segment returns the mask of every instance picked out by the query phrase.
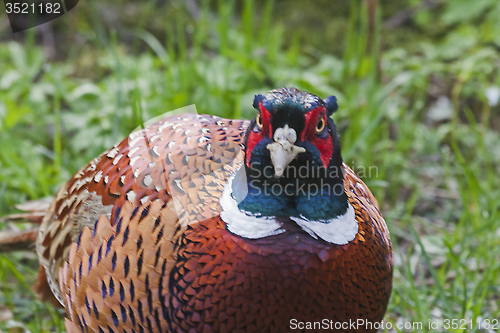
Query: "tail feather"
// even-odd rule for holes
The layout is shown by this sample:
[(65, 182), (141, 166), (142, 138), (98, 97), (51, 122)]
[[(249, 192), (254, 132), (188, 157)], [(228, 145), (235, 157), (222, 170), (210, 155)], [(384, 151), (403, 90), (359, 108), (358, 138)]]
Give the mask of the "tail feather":
[(38, 228), (20, 231), (0, 231), (0, 253), (10, 252), (15, 251), (34, 251), (37, 237), (38, 233)]
[(41, 224), (41, 223), (46, 212), (30, 212), (28, 213), (21, 213), (8, 215), (0, 219), (0, 222), (14, 222), (23, 220), (27, 220), (29, 222), (36, 224)]
[(47, 212), (54, 198), (50, 197), (40, 199), (36, 200), (27, 201), (23, 203), (16, 205), (16, 208), (22, 211), (31, 212)]
[[(34, 250), (38, 233), (38, 227), (20, 231), (6, 230), (0, 231), (0, 253), (24, 250), (32, 251)], [(13, 214), (0, 218), (0, 222), (26, 222), (34, 224), (41, 224), (41, 223), (49, 208), (52, 201), (52, 198), (44, 198), (39, 200), (30, 201), (17, 205), (16, 208), (25, 212)]]
[[(38, 226), (25, 230), (4, 230), (0, 231), (0, 253), (16, 251), (34, 251), (36, 247), (36, 242), (38, 235), (39, 227)], [(44, 217), (47, 213), (52, 202), (52, 198), (45, 198), (38, 200), (26, 202), (15, 206), (23, 213), (13, 214), (0, 218), (0, 223), (5, 222), (27, 222), (36, 225), (41, 224)], [(61, 307), (61, 305), (54, 296), (48, 284), (45, 268), (40, 265), (36, 283), (33, 289), (36, 295), (40, 300), (51, 303), (57, 307)]]

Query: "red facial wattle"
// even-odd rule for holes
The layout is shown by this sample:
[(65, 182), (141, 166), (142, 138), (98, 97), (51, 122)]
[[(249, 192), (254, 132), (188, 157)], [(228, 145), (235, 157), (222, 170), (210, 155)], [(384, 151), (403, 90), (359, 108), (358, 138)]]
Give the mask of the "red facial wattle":
[[(321, 155), (320, 157), (322, 161), (324, 167), (327, 168), (330, 162), (331, 157), (333, 152), (333, 145), (331, 136), (329, 134), (326, 138), (322, 138), (316, 135), (316, 125), (319, 117), (322, 117), (326, 125), (327, 121), (326, 114), (326, 109), (321, 106), (312, 110), (305, 114), (306, 122), (305, 127), (301, 135), (301, 140), (304, 141), (307, 139), (316, 146), (319, 151)], [(324, 130), (327, 130), (326, 126)]]
[[(253, 129), (250, 131), (249, 136), (247, 142), (246, 153), (246, 157), (245, 164), (250, 167), (249, 163), (251, 155), (254, 148), (267, 134), (271, 139), (272, 133), (271, 116), (268, 110), (259, 102), (259, 107), (262, 124), (262, 128), (259, 132), (254, 132)], [(257, 124), (254, 125), (257, 126)]]

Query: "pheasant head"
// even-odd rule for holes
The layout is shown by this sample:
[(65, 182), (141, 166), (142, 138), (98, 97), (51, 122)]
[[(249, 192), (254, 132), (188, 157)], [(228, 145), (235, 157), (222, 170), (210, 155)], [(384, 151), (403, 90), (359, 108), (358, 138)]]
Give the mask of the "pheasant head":
[[(272, 90), (267, 96), (257, 95), (253, 104), (259, 113), (247, 129), (245, 150), (244, 165), (231, 182), (230, 196), (237, 204), (237, 208), (228, 204), (228, 195), (221, 200), (224, 210), (229, 209), (235, 217), (226, 222), (231, 230), (231, 220), (252, 219), (263, 226), (263, 219), (267, 219), (268, 225), (276, 222), (274, 232), (280, 232), (283, 220), (300, 221), (307, 230), (313, 222), (327, 224), (331, 221), (349, 219), (349, 225), (356, 226), (353, 213), (344, 190), (340, 141), (334, 122), (330, 117), (338, 108), (335, 96), (330, 96), (324, 100), (314, 95), (291, 87)], [(251, 232), (246, 232), (246, 236), (252, 238)], [(256, 232), (255, 238), (260, 238), (260, 233)], [(314, 234), (314, 237), (329, 238)], [(260, 229), (255, 226), (254, 230)]]

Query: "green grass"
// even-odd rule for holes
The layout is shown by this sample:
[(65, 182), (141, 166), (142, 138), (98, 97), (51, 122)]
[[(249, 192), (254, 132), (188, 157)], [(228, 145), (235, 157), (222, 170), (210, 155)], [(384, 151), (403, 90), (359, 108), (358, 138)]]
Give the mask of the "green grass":
[[(436, 11), (421, 11), (413, 20), (422, 31), (403, 45), (384, 48), (384, 42), (398, 32), (382, 30), (382, 12), (375, 13), (375, 27), (370, 40), (366, 2), (351, 1), (343, 43), (343, 56), (328, 54), (308, 43), (307, 33), (274, 18), (275, 3), (246, 0), (241, 6), (234, 1), (203, 2), (198, 19), (193, 19), (182, 6), (173, 7), (174, 15), (159, 26), (165, 30), (154, 34), (149, 31), (150, 18), (155, 12), (155, 1), (147, 1), (132, 29), (133, 40), (126, 42), (121, 31), (109, 28), (100, 16), (96, 1), (84, 10), (95, 14), (89, 22), (77, 16), (76, 21), (85, 41), (71, 47), (67, 57), (54, 61), (47, 61), (32, 29), (27, 32), (24, 43), (11, 41), (0, 45), (0, 216), (14, 211), (14, 205), (23, 201), (53, 195), (61, 184), (89, 160), (125, 136), (144, 121), (180, 107), (195, 104), (199, 113), (208, 113), (231, 118), (251, 118), (253, 95), (281, 86), (295, 86), (323, 97), (336, 94), (340, 107), (334, 118), (341, 134), (344, 160), (358, 172), (376, 166), (376, 171), (363, 178), (378, 199), (392, 236), (395, 264), (393, 292), (386, 317), (391, 322), (422, 322), (425, 332), (429, 320), (462, 319), (500, 319), (500, 268), (499, 185), (500, 161), (499, 106), (489, 106), (485, 93), (487, 87), (500, 85), (499, 24), (500, 7), (493, 0), (482, 0), (480, 12), (471, 11), (464, 17), (458, 7), (472, 3), (464, 0), (448, 2)], [(36, 274), (36, 258), (31, 252), (0, 255), (0, 306), (7, 305), (13, 313), (13, 320), (0, 323), (1, 331), (51, 332), (63, 330), (63, 320), (56, 310), (36, 301), (30, 290)], [(448, 99), (448, 107), (432, 108), (440, 96)], [(487, 332), (474, 327), (465, 330), (451, 329), (447, 331)], [(91, 35), (88, 26), (97, 27)]]

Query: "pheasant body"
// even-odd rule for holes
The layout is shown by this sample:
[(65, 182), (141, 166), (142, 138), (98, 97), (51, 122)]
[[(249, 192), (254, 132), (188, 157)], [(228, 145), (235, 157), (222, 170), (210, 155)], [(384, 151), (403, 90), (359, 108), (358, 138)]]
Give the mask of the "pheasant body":
[[(324, 156), (330, 150), (320, 147), (317, 152), (304, 141), (316, 139), (300, 138), (300, 127), (292, 122), (290, 126), (278, 123), (262, 143), (249, 142), (261, 131), (258, 118), (252, 122), (230, 120), (204, 115), (182, 115), (164, 119), (132, 135), (88, 164), (60, 189), (42, 223), (37, 243), (37, 250), (51, 290), (67, 310), (66, 329), (70, 332), (280, 332), (290, 330), (290, 320), (344, 322), (361, 318), (374, 322), (383, 320), (392, 284), (392, 258), (389, 234), (374, 197), (361, 180), (340, 160), (342, 193), (334, 200), (346, 200), (330, 210), (336, 214), (323, 219), (312, 219), (318, 211), (308, 209), (303, 197), (286, 197), (286, 214), (265, 215), (254, 211), (254, 198), (235, 200), (237, 206), (230, 208), (224, 196), (235, 199), (248, 180), (247, 198), (253, 194), (250, 181), (255, 180), (249, 162), (257, 160), (272, 166), (269, 177), (261, 174), (258, 178), (285, 185), (294, 178), (285, 174), (276, 176), (282, 157), (272, 157), (268, 151), (296, 144), (306, 147), (292, 158), (287, 158), (286, 171), (308, 158), (321, 165), (330, 162)], [(328, 109), (328, 105), (313, 95), (300, 95), (297, 90), (274, 90), (260, 105), (259, 118), (268, 108), (275, 117), (280, 112), (267, 105), (271, 99), (280, 107), (276, 97), (279, 91), (287, 104), (294, 96), (293, 104), (308, 105), (302, 112)], [(349, 207), (353, 208), (354, 233), (341, 236), (344, 231), (333, 229), (323, 233), (325, 226), (339, 227), (348, 216)], [(288, 143), (266, 148), (272, 141), (278, 127), (284, 134), (295, 132), (297, 138), (288, 135)], [(335, 133), (327, 123), (329, 134), (319, 133), (318, 138), (336, 146)], [(273, 203), (262, 210), (281, 205), (279, 196), (257, 198), (258, 202)], [(234, 208), (248, 223), (234, 220)], [(324, 202), (324, 198), (312, 198), (311, 203)], [(312, 183), (318, 180), (314, 177), (300, 181)], [(256, 232), (262, 227), (266, 236)], [(359, 327), (358, 332), (372, 331)]]

